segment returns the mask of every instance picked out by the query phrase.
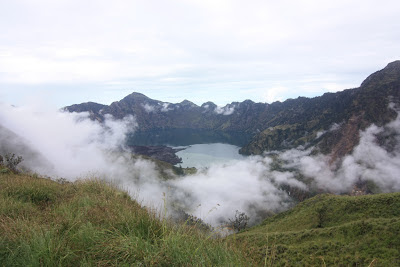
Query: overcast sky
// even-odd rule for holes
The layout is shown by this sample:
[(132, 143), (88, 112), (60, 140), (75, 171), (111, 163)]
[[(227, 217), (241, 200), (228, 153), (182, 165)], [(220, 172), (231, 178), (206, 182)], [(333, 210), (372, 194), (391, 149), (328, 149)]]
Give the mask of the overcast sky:
[(199, 104), (209, 101), (222, 105), (235, 101), (250, 99), (257, 102), (271, 102), (301, 96), (316, 96), (358, 86), (370, 74), (386, 66), (389, 62), (400, 59), (400, 0), (361, 1), (285, 0), (276, 1), (262, 0), (142, 0), (92, 0), (0, 0), (0, 102), (21, 105), (34, 101), (52, 102), (55, 107), (90, 101), (108, 104), (136, 91), (158, 100), (175, 103), (187, 99)]

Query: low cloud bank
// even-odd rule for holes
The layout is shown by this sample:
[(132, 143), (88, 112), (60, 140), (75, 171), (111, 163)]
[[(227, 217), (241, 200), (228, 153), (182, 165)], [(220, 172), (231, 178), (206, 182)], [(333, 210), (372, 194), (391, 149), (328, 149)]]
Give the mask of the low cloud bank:
[(96, 177), (109, 180), (119, 184), (133, 195), (143, 200), (145, 204), (159, 205), (163, 191), (167, 191), (159, 181), (157, 172), (153, 163), (145, 160), (133, 160), (125, 145), (126, 133), (134, 131), (138, 125), (132, 115), (121, 120), (115, 120), (112, 116), (106, 115), (104, 124), (89, 120), (89, 113), (70, 113), (51, 110), (39, 109), (35, 107), (14, 107), (1, 104), (0, 109), (0, 153), (12, 152), (24, 157), (23, 164), (25, 168), (37, 173), (57, 179), (62, 178), (72, 181), (82, 178)]
[(292, 173), (288, 172), (275, 173), (271, 171), (270, 165), (272, 161), (268, 158), (256, 157), (252, 157), (246, 160), (234, 161), (228, 164), (215, 165), (196, 175), (184, 177), (180, 179), (173, 180), (171, 184), (175, 190), (172, 196), (174, 201), (183, 208), (182, 209), (214, 225), (217, 225), (225, 220), (232, 217), (236, 210), (245, 211), (255, 222), (261, 214), (271, 212), (277, 212), (287, 208), (291, 202), (287, 193), (279, 188), (281, 185), (285, 184), (306, 189), (304, 184), (294, 179)]
[(350, 192), (355, 183), (371, 181), (375, 183), (382, 192), (391, 192), (400, 191), (400, 115), (396, 119), (383, 127), (379, 127), (372, 125), (364, 131), (360, 132), (360, 141), (351, 154), (344, 157), (334, 164), (329, 164), (330, 158), (328, 155), (311, 155), (311, 149), (305, 150), (292, 149), (279, 154), (279, 158), (285, 162), (284, 167), (297, 169), (307, 179), (311, 179), (311, 185), (315, 187), (330, 192), (337, 193)]
[[(54, 176), (67, 178), (72, 180), (95, 171), (105, 172), (108, 168), (109, 156), (113, 156), (110, 152), (123, 149), (126, 132), (130, 129), (137, 127), (133, 117), (128, 117), (121, 121), (114, 120), (111, 116), (106, 116), (104, 126), (98, 123), (90, 120), (88, 113), (71, 113), (57, 112), (46, 110), (40, 110), (30, 107), (15, 107), (0, 105), (0, 125), (11, 133), (15, 133), (14, 144), (18, 143), (19, 151), (24, 147), (41, 155), (46, 161), (41, 164), (33, 166), (25, 166), (36, 172)], [(0, 143), (9, 143), (12, 139), (6, 138), (2, 135), (0, 138)]]
[[(119, 184), (145, 205), (150, 205), (161, 208), (165, 200), (176, 209), (181, 209), (200, 218), (216, 226), (234, 216), (236, 210), (246, 212), (254, 223), (269, 214), (287, 209), (293, 203), (289, 188), (307, 192), (311, 187), (335, 193), (348, 192), (357, 181), (364, 180), (371, 180), (385, 192), (400, 191), (400, 180), (398, 176), (400, 172), (400, 117), (383, 128), (372, 126), (361, 133), (360, 143), (350, 155), (333, 165), (329, 165), (329, 157), (322, 155), (311, 155), (311, 150), (292, 149), (285, 152), (276, 154), (274, 158), (267, 155), (263, 157), (249, 157), (245, 160), (235, 161), (228, 164), (217, 164), (192, 176), (179, 177), (166, 181), (159, 180), (159, 173), (152, 162), (134, 159), (124, 145), (126, 133), (136, 129), (137, 125), (133, 117), (128, 117), (122, 120), (115, 120), (109, 115), (103, 124), (90, 120), (87, 113), (66, 113), (26, 107), (14, 107), (0, 104), (0, 150), (8, 150), (24, 157), (25, 166), (35, 172), (57, 178), (63, 178), (73, 181), (77, 179), (94, 176), (110, 180)], [(282, 163), (282, 168), (275, 168), (276, 158)]]

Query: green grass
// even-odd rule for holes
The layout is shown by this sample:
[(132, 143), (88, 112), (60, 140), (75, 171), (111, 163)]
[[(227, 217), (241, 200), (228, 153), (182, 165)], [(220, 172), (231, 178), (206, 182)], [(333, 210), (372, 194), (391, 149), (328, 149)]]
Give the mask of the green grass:
[(50, 180), (28, 175), (8, 173), (0, 175), (0, 266), (152, 266), (194, 266), (203, 265), (242, 266), (252, 263), (244, 257), (243, 252), (221, 239), (211, 238), (209, 234), (200, 231), (194, 227), (174, 224), (158, 216), (157, 212), (144, 209), (126, 193), (111, 185), (98, 180), (88, 180), (61, 184)]
[(391, 194), (380, 194), (355, 197), (349, 196), (341, 196), (325, 194), (316, 196), (301, 203), (292, 209), (265, 220), (262, 224), (236, 235), (234, 239), (237, 243), (248, 243), (247, 251), (258, 263), (269, 266), (291, 266), (295, 265), (304, 266), (324, 265), (331, 266), (369, 266), (372, 262), (372, 266), (400, 266), (400, 192)]
[(84, 180), (71, 183), (60, 183), (32, 175), (7, 173), (0, 173), (0, 266), (264, 266), (400, 266), (400, 193), (370, 195), (354, 197), (323, 194), (304, 201), (292, 209), (265, 220), (262, 224), (224, 239), (218, 238), (194, 226), (173, 223), (160, 215), (157, 211), (145, 209), (125, 192), (110, 184), (99, 180)]

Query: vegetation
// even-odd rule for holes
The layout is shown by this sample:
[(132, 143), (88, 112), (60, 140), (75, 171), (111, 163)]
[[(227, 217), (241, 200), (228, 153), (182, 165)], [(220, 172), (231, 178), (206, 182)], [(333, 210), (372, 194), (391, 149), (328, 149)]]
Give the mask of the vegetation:
[(214, 238), (193, 226), (173, 224), (155, 212), (144, 209), (125, 192), (119, 190), (114, 186), (98, 180), (88, 180), (71, 183), (60, 183), (30, 175), (3, 173), (0, 177), (0, 265), (5, 266), (113, 266), (117, 265), (132, 266), (165, 266), (200, 265), (209, 266), (213, 265), (238, 266), (251, 264), (241, 251), (223, 240)]
[[(183, 212), (183, 219), (179, 224), (164, 217), (157, 211), (144, 208), (127, 194), (114, 185), (95, 179), (83, 180), (72, 183), (64, 180), (54, 181), (33, 175), (8, 171), (0, 173), (0, 266), (150, 266), (154, 265), (159, 266), (291, 266), (295, 265), (306, 266), (330, 265), (349, 266), (400, 266), (400, 193), (380, 194), (354, 197), (325, 194), (319, 195), (302, 202), (292, 209), (269, 218), (256, 227), (245, 229), (249, 218), (245, 213), (237, 211), (234, 218), (229, 220), (230, 227), (239, 232), (224, 239), (218, 238), (210, 232), (212, 228), (200, 219)], [(3, 159), (0, 169), (5, 168)]]
[(239, 243), (248, 243), (247, 252), (260, 264), (271, 266), (291, 266), (295, 265), (306, 266), (370, 266), (396, 266), (400, 265), (400, 200), (400, 193), (354, 196), (341, 196), (325, 194), (316, 196), (301, 203), (292, 209), (265, 220), (262, 224), (240, 233), (233, 238)]
[(243, 212), (236, 210), (235, 217), (231, 219), (229, 219), (229, 221), (227, 224), (228, 227), (238, 232), (243, 230), (246, 229), (250, 218)]
[(0, 157), (0, 166), (4, 166), (1, 170), (2, 173), (7, 173), (5, 172), (11, 171), (15, 173), (18, 172), (17, 167), (17, 165), (21, 163), (23, 160), (24, 159), (20, 156), (16, 156), (15, 154), (8, 153), (4, 155), (4, 158), (1, 154)]

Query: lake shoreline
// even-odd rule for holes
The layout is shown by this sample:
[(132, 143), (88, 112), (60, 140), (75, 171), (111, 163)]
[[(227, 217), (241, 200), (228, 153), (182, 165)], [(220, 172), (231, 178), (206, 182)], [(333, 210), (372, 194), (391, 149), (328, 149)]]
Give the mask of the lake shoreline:
[(176, 164), (182, 163), (182, 158), (178, 157), (176, 153), (180, 151), (186, 149), (184, 148), (177, 148), (166, 146), (128, 146), (132, 152), (136, 154), (141, 155), (147, 156), (151, 158), (169, 163), (173, 165), (178, 165)]
[(184, 147), (180, 146), (174, 148), (184, 148), (176, 153), (178, 157), (182, 159), (182, 163), (177, 164), (174, 166), (186, 168), (189, 167), (194, 167), (198, 169), (207, 168), (214, 164), (220, 164), (227, 163), (233, 160), (242, 160), (246, 158), (246, 156), (239, 154), (240, 147), (234, 145), (223, 143), (208, 143), (206, 144), (193, 144), (189, 146)]

